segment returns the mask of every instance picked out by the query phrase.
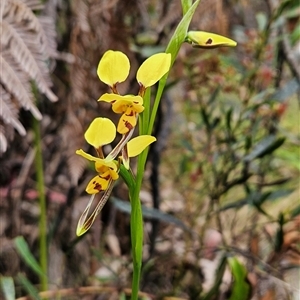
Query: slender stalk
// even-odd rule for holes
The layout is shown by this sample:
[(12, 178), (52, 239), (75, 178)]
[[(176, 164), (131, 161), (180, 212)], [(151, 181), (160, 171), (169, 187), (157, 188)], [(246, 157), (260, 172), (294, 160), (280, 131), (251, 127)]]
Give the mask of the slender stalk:
[(157, 93), (155, 98), (152, 110), (149, 124), (147, 134), (152, 134), (152, 132), (156, 116), (157, 112), (160, 102), (166, 83), (168, 76), (169, 73), (163, 76), (163, 77), (159, 82)]
[(144, 98), (144, 108), (145, 108), (142, 114), (141, 113), (142, 119), (141, 117), (142, 123), (142, 131), (139, 132), (140, 135), (147, 134), (147, 130), (149, 125), (150, 116), (151, 108), (150, 110), (151, 106), (150, 102), (151, 100), (151, 88), (147, 88), (145, 94), (143, 98)]
[(42, 269), (45, 276), (40, 276), (41, 290), (46, 291), (48, 286), (47, 277), (47, 231), (46, 208), (45, 190), (44, 181), (43, 162), (42, 157), (41, 136), (39, 122), (35, 118), (33, 121), (33, 127), (35, 134), (35, 145), (36, 149), (35, 162), (36, 174), (37, 184), (37, 188), (39, 196), (40, 215), (39, 226), (39, 240), (40, 260), (40, 264)]
[(143, 220), (141, 204), (139, 194), (141, 188), (145, 167), (147, 157), (148, 153), (148, 148), (142, 152), (138, 158), (137, 174), (135, 188), (131, 196), (131, 205), (132, 209), (131, 214), (131, 239), (132, 245), (133, 267), (132, 295), (132, 300), (138, 300), (139, 284), (141, 271), (142, 261), (143, 237)]

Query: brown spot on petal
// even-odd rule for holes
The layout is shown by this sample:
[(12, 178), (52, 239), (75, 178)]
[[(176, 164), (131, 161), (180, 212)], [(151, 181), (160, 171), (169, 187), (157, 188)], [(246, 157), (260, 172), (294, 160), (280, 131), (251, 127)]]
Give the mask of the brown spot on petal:
[(108, 176), (99, 176), (102, 178), (108, 181), (110, 178), (110, 174), (106, 175)]
[(98, 192), (102, 191), (102, 187), (100, 183), (99, 185), (99, 183), (94, 181), (93, 183), (94, 185), (94, 189), (100, 191)]
[(205, 44), (207, 45), (211, 45), (213, 41), (210, 37), (206, 42)]
[(124, 123), (125, 127), (129, 129), (130, 131), (133, 127), (132, 124), (128, 121), (124, 121)]

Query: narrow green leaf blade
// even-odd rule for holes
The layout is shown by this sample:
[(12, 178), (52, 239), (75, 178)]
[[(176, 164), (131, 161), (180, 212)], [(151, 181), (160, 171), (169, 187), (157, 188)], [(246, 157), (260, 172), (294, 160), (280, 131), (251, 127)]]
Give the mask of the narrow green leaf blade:
[(120, 172), (119, 170), (120, 175), (125, 182), (130, 192), (132, 195), (135, 188), (135, 180), (132, 173), (123, 166), (123, 164), (121, 164), (120, 167)]
[(299, 93), (300, 89), (300, 85), (297, 79), (295, 78), (294, 78), (289, 81), (282, 87), (275, 92), (270, 96), (269, 96), (268, 100), (273, 100), (283, 103), (290, 97), (295, 94)]
[(14, 282), (12, 277), (7, 277), (3, 276), (2, 278), (1, 276), (1, 287), (3, 294), (5, 298), (5, 300), (15, 300), (15, 293)]
[(169, 42), (169, 43), (166, 49), (166, 53), (171, 53), (172, 57), (171, 64), (172, 66), (176, 58), (180, 48), (182, 44), (185, 40), (189, 25), (192, 19), (194, 13), (200, 1), (201, 0), (198, 0), (194, 2), (194, 3), (189, 9), (183, 17), (179, 24), (178, 25), (172, 37)]
[[(162, 221), (164, 222), (173, 224), (187, 231), (191, 232), (191, 229), (186, 226), (185, 224), (175, 217), (171, 215), (164, 213), (159, 210), (154, 208), (150, 208), (143, 206), (142, 207), (142, 213), (145, 218), (147, 218)], [(128, 214), (131, 214), (131, 207), (129, 202), (126, 202), (121, 200), (114, 197), (111, 198), (112, 202), (115, 206), (119, 210)]]
[(183, 13), (184, 16), (192, 5), (192, 0), (181, 0), (182, 9)]
[(31, 297), (32, 299), (37, 300), (41, 300), (40, 295), (39, 297), (38, 291), (24, 275), (20, 274), (18, 274), (17, 278), (23, 286), (24, 288)]
[(35, 258), (32, 254), (29, 248), (27, 243), (23, 237), (24, 236), (19, 236), (14, 239), (14, 241), (17, 251), (20, 255), (23, 260), (37, 275), (41, 276), (45, 276), (39, 264)]
[(284, 137), (279, 137), (279, 138), (273, 135), (270, 135), (262, 140), (256, 145), (251, 153), (246, 156), (242, 159), (246, 162), (249, 162), (257, 158), (261, 158), (264, 156), (273, 152), (277, 149), (284, 143), (285, 139)]
[(300, 215), (300, 205), (298, 205), (298, 206), (294, 208), (291, 212), (291, 217), (293, 218), (299, 215)]
[(234, 281), (231, 295), (229, 299), (230, 300), (234, 300), (238, 299), (241, 300), (245, 300), (249, 299), (250, 287), (248, 283), (246, 281), (247, 271), (245, 267), (234, 257), (232, 257), (227, 259), (232, 272), (234, 279)]

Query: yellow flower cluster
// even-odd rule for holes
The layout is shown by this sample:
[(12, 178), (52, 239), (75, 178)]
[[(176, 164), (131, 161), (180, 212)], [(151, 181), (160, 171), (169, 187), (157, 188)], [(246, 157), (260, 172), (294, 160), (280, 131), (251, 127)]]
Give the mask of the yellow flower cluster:
[[(95, 163), (95, 169), (98, 173), (87, 185), (86, 192), (92, 196), (78, 223), (77, 232), (78, 236), (84, 234), (91, 226), (109, 197), (113, 186), (113, 182), (119, 178), (120, 163), (129, 169), (129, 158), (137, 156), (148, 146), (157, 139), (149, 135), (142, 135), (135, 138), (131, 139), (134, 130), (138, 119), (138, 115), (143, 112), (144, 108), (143, 103), (143, 97), (147, 88), (153, 85), (157, 82), (169, 71), (171, 63), (171, 54), (159, 53), (151, 56), (141, 65), (137, 72), (136, 78), (139, 85), (139, 90), (138, 95), (120, 95), (117, 88), (118, 84), (126, 80), (130, 70), (130, 63), (128, 58), (123, 52), (109, 50), (103, 56), (98, 65), (97, 73), (101, 81), (109, 86), (112, 93), (106, 93), (97, 100), (111, 103), (113, 112), (121, 115), (116, 129), (114, 124), (110, 119), (99, 117), (93, 120), (86, 132), (84, 136), (86, 141), (95, 148), (98, 157), (92, 156), (81, 149), (76, 151), (77, 154)], [(109, 154), (105, 158), (102, 149), (103, 146), (111, 143), (115, 139), (117, 131), (122, 136), (120, 141)], [(89, 211), (96, 194), (100, 192), (104, 192), (102, 196), (93, 212), (88, 217)]]

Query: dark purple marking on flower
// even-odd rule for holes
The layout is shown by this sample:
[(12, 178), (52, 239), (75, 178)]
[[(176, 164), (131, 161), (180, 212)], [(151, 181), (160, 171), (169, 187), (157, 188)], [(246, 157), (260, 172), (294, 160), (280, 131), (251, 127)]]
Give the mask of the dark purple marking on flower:
[(95, 181), (91, 182), (94, 184), (94, 189), (99, 191), (99, 193), (102, 189), (101, 183), (100, 185), (99, 183)]
[(98, 177), (101, 177), (103, 179), (107, 180), (107, 182), (110, 178), (110, 174), (106, 175), (108, 176), (104, 176), (102, 175)]
[(129, 129), (130, 131), (133, 127), (132, 124), (128, 121), (127, 120), (123, 120), (125, 127)]
[(124, 114), (127, 116), (134, 116), (135, 114), (134, 110), (131, 110), (129, 114)]

